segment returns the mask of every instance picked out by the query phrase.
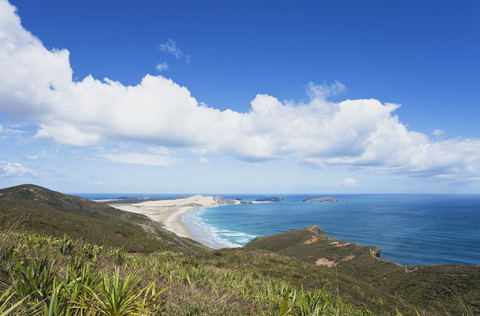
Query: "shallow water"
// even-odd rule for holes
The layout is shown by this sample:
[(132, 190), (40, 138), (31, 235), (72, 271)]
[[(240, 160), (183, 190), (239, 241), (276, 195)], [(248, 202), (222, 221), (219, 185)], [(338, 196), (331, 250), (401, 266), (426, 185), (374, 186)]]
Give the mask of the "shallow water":
[[(382, 249), (382, 257), (406, 265), (431, 264), (480, 264), (480, 195), (334, 195), (339, 199), (349, 201), (345, 203), (310, 203), (301, 201), (308, 196), (300, 195), (286, 195), (286, 202), (218, 206), (213, 208), (202, 208), (185, 215), (183, 219), (186, 225), (201, 242), (213, 248), (242, 246), (256, 237), (274, 234), (294, 229), (303, 228), (314, 224), (319, 226), (329, 235), (346, 241), (378, 246)], [(252, 200), (262, 196), (232, 195), (228, 197)]]

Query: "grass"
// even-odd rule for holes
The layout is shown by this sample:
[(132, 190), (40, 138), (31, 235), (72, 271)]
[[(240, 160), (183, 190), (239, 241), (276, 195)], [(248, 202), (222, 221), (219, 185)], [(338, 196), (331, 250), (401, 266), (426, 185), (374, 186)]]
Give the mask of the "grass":
[[(371, 314), (364, 309), (343, 302), (341, 298), (328, 290), (314, 291), (298, 288), (279, 278), (247, 271), (240, 266), (226, 267), (221, 264), (222, 259), (213, 253), (203, 256), (182, 255), (174, 252), (158, 252), (147, 254), (128, 254), (121, 249), (96, 246), (99, 250), (96, 258), (82, 255), (82, 249), (86, 245), (84, 241), (71, 239), (73, 247), (69, 254), (63, 254), (58, 246), (65, 240), (65, 236), (60, 239), (34, 234), (1, 231), (0, 251), (14, 248), (13, 254), (3, 257), (0, 263), (0, 289), (2, 293), (0, 304), (0, 315), (14, 311), (19, 315), (102, 315), (157, 315), (163, 313), (169, 315), (262, 315), (280, 315), (287, 308), (289, 315), (302, 315), (303, 310), (316, 310), (322, 315), (340, 311), (352, 311), (358, 315)], [(115, 257), (119, 254), (123, 258), (121, 262)]]
[[(353, 301), (358, 299), (353, 289), (357, 288), (365, 294), (375, 290), (384, 294), (379, 296), (372, 293), (374, 297), (381, 298), (374, 304), (398, 306), (399, 302), (395, 303), (390, 298), (403, 300), (404, 310), (410, 305), (414, 305), (432, 314), (446, 314), (461, 315), (480, 314), (480, 266), (444, 265), (414, 266), (402, 266), (396, 263), (382, 259), (376, 256), (379, 250), (375, 247), (346, 242), (326, 235), (317, 227), (306, 228), (259, 238), (246, 245), (244, 249), (270, 251), (286, 256), (292, 257), (314, 265), (319, 258), (323, 258), (335, 264), (329, 268), (323, 265), (323, 270), (329, 271), (328, 280), (334, 284), (338, 282), (340, 290), (351, 292)], [(346, 279), (350, 277), (359, 283)]]
[[(210, 250), (190, 240), (176, 236), (144, 218), (130, 215), (124, 212), (109, 214), (109, 209), (77, 197), (70, 197), (35, 186), (22, 186), (14, 190), (1, 190), (0, 205), (0, 315), (124, 315), (128, 314), (155, 315), (416, 315), (480, 315), (480, 266), (425, 266), (405, 267), (376, 257), (377, 248), (349, 243), (324, 235), (320, 229), (315, 227), (259, 238), (242, 248)], [(335, 264), (330, 267), (315, 264), (320, 257)], [(19, 200), (4, 199), (15, 195)]]
[[(140, 254), (127, 253), (120, 248), (95, 245), (68, 236), (60, 238), (22, 232), (0, 231), (0, 268), (0, 315), (14, 313), (18, 315), (162, 315), (387, 315), (425, 315), (424, 311), (401, 298), (386, 294), (382, 288), (373, 287), (362, 281), (340, 274), (334, 269), (314, 266), (308, 263), (269, 252), (249, 249), (227, 249), (206, 251), (194, 254), (184, 254), (172, 251), (165, 251)], [(472, 315), (476, 313), (471, 307), (457, 302), (458, 306), (446, 306), (450, 309), (439, 309), (427, 315), (447, 314)], [(59, 245), (65, 240), (71, 240), (72, 248), (68, 254), (62, 253)], [(84, 248), (97, 249), (96, 256), (85, 256)]]

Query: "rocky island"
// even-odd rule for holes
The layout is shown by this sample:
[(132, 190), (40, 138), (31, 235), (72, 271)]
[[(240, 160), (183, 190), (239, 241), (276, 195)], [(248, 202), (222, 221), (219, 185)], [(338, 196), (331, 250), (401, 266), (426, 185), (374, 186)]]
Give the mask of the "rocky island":
[(340, 202), (339, 200), (333, 197), (313, 197), (311, 198), (307, 198), (302, 201), (307, 202), (331, 202), (336, 203)]

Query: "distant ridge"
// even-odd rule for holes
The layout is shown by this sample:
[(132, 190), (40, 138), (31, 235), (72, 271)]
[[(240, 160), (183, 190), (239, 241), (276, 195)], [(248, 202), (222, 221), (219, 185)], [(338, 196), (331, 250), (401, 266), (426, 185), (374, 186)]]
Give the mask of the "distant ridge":
[(259, 198), (255, 200), (258, 202), (283, 202), (285, 201), (284, 198), (280, 197), (271, 197), (267, 198)]
[(307, 202), (329, 202), (334, 203), (343, 202), (347, 202), (345, 201), (341, 201), (333, 197), (329, 196), (325, 197), (315, 197), (307, 198), (302, 201)]

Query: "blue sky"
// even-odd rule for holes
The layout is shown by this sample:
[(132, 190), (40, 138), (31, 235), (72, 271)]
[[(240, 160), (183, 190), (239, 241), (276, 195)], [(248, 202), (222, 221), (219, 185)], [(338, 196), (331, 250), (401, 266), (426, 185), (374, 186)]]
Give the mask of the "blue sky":
[(0, 0), (0, 187), (26, 183), (35, 183), (65, 192), (227, 193), (480, 193), (479, 89), (480, 85), (480, 23), (477, 18), (480, 8), (478, 1), (241, 1), (173, 1), (12, 1)]

